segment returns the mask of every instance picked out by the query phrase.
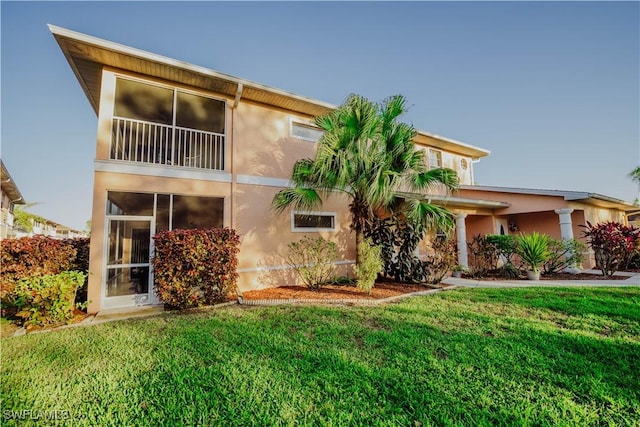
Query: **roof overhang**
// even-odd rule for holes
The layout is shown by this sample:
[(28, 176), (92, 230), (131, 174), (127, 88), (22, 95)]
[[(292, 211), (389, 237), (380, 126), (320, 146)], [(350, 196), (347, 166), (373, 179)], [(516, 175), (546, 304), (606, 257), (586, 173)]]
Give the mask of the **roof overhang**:
[[(100, 97), (102, 68), (106, 66), (181, 84), (228, 96), (238, 102), (240, 94), (242, 99), (299, 113), (312, 117), (326, 114), (337, 107), (336, 105), (305, 97), (286, 91), (229, 75), (206, 68), (73, 31), (52, 25), (48, 26), (60, 47), (96, 114), (98, 114)], [(450, 139), (419, 131), (415, 141), (471, 157), (475, 159), (489, 155), (489, 151)]]
[(11, 201), (11, 203), (18, 204), (25, 204), (22, 194), (13, 180), (2, 160), (0, 158), (0, 182), (1, 188), (3, 193), (7, 194)]
[(96, 113), (99, 107), (101, 74), (103, 66), (120, 69), (215, 92), (235, 98), (241, 85), (243, 99), (266, 104), (314, 116), (325, 114), (336, 107), (331, 104), (300, 96), (296, 94), (232, 76), (199, 66), (73, 31), (49, 24), (49, 28), (59, 45)]
[(460, 189), (502, 193), (521, 194), (526, 194), (544, 196), (561, 197), (566, 201), (583, 203), (599, 207), (629, 211), (638, 210), (638, 206), (626, 201), (595, 193), (572, 191), (534, 189), (485, 186), (474, 186), (464, 185)]
[(449, 208), (472, 209), (487, 209), (491, 210), (509, 208), (510, 204), (506, 202), (489, 200), (475, 199), (461, 197), (442, 195), (435, 195), (408, 193), (400, 193), (400, 195), (409, 198), (419, 198), (433, 204)]
[(428, 132), (419, 130), (417, 135), (414, 141), (419, 144), (427, 145), (433, 147), (455, 152), (456, 153), (468, 156), (472, 158), (472, 160), (477, 160), (483, 157), (490, 155), (490, 151), (448, 138), (428, 133)]

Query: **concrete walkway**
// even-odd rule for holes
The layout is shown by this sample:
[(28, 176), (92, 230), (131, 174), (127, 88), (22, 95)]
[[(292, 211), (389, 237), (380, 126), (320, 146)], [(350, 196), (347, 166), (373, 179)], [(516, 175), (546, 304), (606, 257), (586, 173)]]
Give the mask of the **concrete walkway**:
[[(522, 280), (492, 280), (492, 281), (473, 279), (456, 278), (450, 277), (443, 279), (441, 283), (463, 287), (503, 288), (510, 287), (640, 287), (640, 274), (636, 273), (618, 272), (614, 276), (628, 277), (626, 279), (608, 280), (542, 280), (538, 281)], [(601, 274), (600, 270), (585, 270), (584, 273), (595, 274)]]

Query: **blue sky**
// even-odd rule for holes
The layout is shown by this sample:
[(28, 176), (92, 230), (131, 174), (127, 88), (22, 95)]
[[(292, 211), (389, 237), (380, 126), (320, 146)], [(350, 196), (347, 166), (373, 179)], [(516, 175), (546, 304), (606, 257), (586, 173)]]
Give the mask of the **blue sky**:
[(1, 2), (1, 156), (27, 201), (38, 203), (30, 211), (69, 226), (82, 229), (90, 218), (97, 119), (46, 24), (56, 25), (339, 105), (352, 92), (377, 101), (394, 94), (404, 94), (411, 107), (404, 119), (418, 128), (493, 151), (474, 166), (477, 184), (484, 185), (587, 191), (632, 201), (639, 191), (626, 175), (640, 163), (640, 15), (638, 2), (363, 2), (343, 3), (281, 2)]

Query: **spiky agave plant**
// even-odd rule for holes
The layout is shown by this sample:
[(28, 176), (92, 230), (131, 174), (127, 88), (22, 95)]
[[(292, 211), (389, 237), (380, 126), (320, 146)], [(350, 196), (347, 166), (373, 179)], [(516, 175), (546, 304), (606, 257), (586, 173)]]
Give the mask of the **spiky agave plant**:
[(516, 251), (524, 263), (526, 263), (535, 274), (539, 274), (540, 268), (549, 257), (550, 255), (548, 250), (549, 238), (546, 234), (541, 234), (534, 232), (531, 234), (518, 236)]

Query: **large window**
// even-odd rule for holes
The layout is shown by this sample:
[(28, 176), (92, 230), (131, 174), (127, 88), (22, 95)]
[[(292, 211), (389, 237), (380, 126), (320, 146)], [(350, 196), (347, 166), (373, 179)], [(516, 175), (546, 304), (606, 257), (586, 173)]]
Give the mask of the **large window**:
[(292, 211), (291, 216), (291, 230), (294, 232), (306, 232), (329, 231), (336, 231), (336, 213), (320, 212), (300, 212)]
[(144, 216), (153, 217), (155, 212), (156, 232), (165, 230), (176, 229), (212, 228), (223, 226), (224, 198), (162, 194), (123, 192), (108, 192), (107, 215), (114, 216)]

